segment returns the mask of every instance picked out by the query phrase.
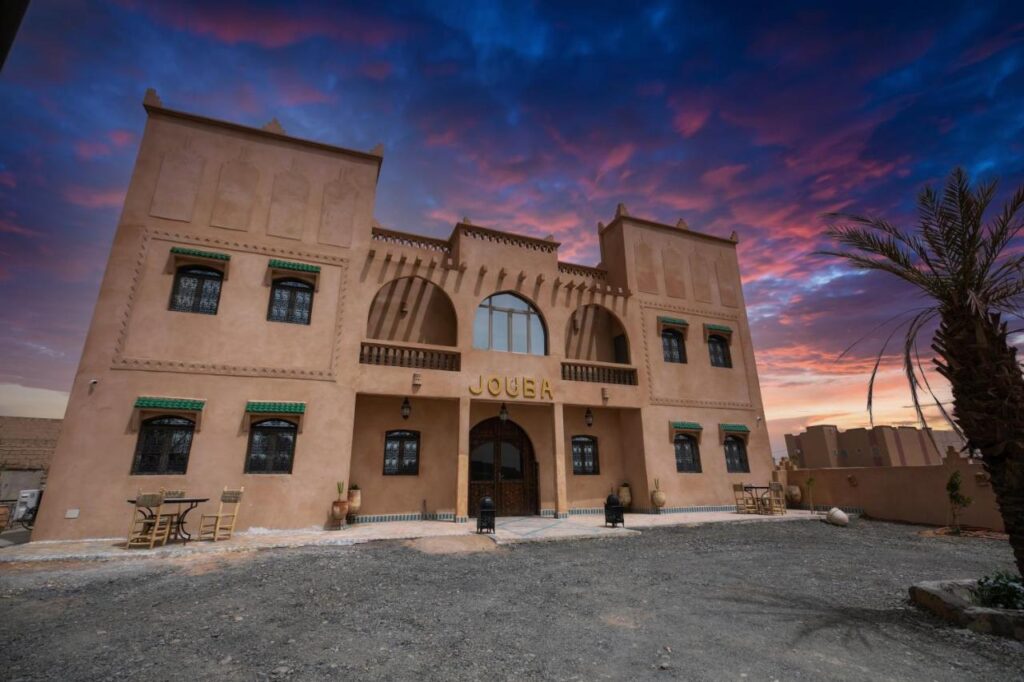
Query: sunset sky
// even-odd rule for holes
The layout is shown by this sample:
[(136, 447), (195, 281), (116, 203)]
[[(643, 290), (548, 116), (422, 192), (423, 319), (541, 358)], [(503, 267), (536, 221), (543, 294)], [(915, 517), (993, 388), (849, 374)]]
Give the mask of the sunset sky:
[[(119, 1), (86, 3), (37, 0), (30, 6), (0, 81), (0, 414), (59, 417), (78, 361), (145, 119), (141, 101), (146, 87), (154, 87), (168, 107), (259, 126), (276, 116), (289, 133), (358, 149), (386, 148), (375, 215), (387, 227), (445, 237), (460, 216), (500, 229), (559, 239), (561, 260), (597, 264), (596, 222), (611, 220), (617, 202), (626, 202), (631, 213), (720, 235), (738, 231), (741, 269), (774, 453), (784, 453), (782, 434), (813, 423), (864, 424), (867, 377), (882, 338), (878, 332), (842, 361), (835, 359), (850, 342), (900, 311), (920, 304), (913, 294), (883, 276), (859, 273), (814, 252), (824, 246), (822, 213), (839, 210), (883, 214), (896, 221), (913, 222), (915, 193), (961, 164), (976, 178), (1001, 178), (1000, 201), (1024, 180), (1024, 5), (1018, 2), (902, 3), (751, 3), (596, 3), (466, 2), (283, 3)], [(875, 422), (906, 423), (913, 421), (904, 381), (893, 356), (883, 366)]]

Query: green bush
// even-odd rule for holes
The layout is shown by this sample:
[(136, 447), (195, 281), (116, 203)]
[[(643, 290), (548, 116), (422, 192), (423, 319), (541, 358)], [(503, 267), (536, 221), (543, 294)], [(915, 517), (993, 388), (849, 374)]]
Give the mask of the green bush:
[(980, 579), (976, 587), (972, 590), (974, 598), (978, 605), (992, 608), (1015, 609), (1024, 609), (1024, 579), (1007, 571), (998, 571), (991, 576), (986, 576)]

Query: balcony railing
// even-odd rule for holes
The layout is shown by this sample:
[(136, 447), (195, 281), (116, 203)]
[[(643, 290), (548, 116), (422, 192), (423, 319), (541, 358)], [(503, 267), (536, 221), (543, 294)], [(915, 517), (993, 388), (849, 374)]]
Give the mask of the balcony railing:
[(461, 357), (459, 351), (373, 342), (363, 342), (360, 351), (360, 363), (372, 365), (422, 369), (431, 369), (447, 371), (461, 371)]
[(637, 372), (635, 368), (627, 366), (590, 362), (571, 361), (562, 363), (562, 380), (623, 385), (637, 385)]

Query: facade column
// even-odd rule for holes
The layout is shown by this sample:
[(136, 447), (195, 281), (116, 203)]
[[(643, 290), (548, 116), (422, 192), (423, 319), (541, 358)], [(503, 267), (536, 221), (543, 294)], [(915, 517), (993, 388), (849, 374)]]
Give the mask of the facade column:
[(456, 501), (454, 522), (459, 523), (464, 523), (468, 521), (468, 494), (469, 472), (469, 441), (471, 400), (467, 397), (460, 397), (459, 402), (459, 421), (456, 484)]
[(556, 518), (568, 518), (569, 506), (567, 496), (566, 463), (564, 428), (564, 405), (556, 402), (553, 406), (553, 425), (554, 441), (553, 445), (556, 506)]

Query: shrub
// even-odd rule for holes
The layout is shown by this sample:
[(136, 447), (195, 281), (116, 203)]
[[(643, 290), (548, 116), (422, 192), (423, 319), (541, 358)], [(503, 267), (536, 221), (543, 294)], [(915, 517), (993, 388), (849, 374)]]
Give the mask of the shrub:
[(1016, 609), (1024, 609), (1024, 579), (1007, 571), (997, 571), (991, 576), (986, 576), (980, 579), (977, 585), (972, 591), (976, 603), (981, 606), (993, 608)]

